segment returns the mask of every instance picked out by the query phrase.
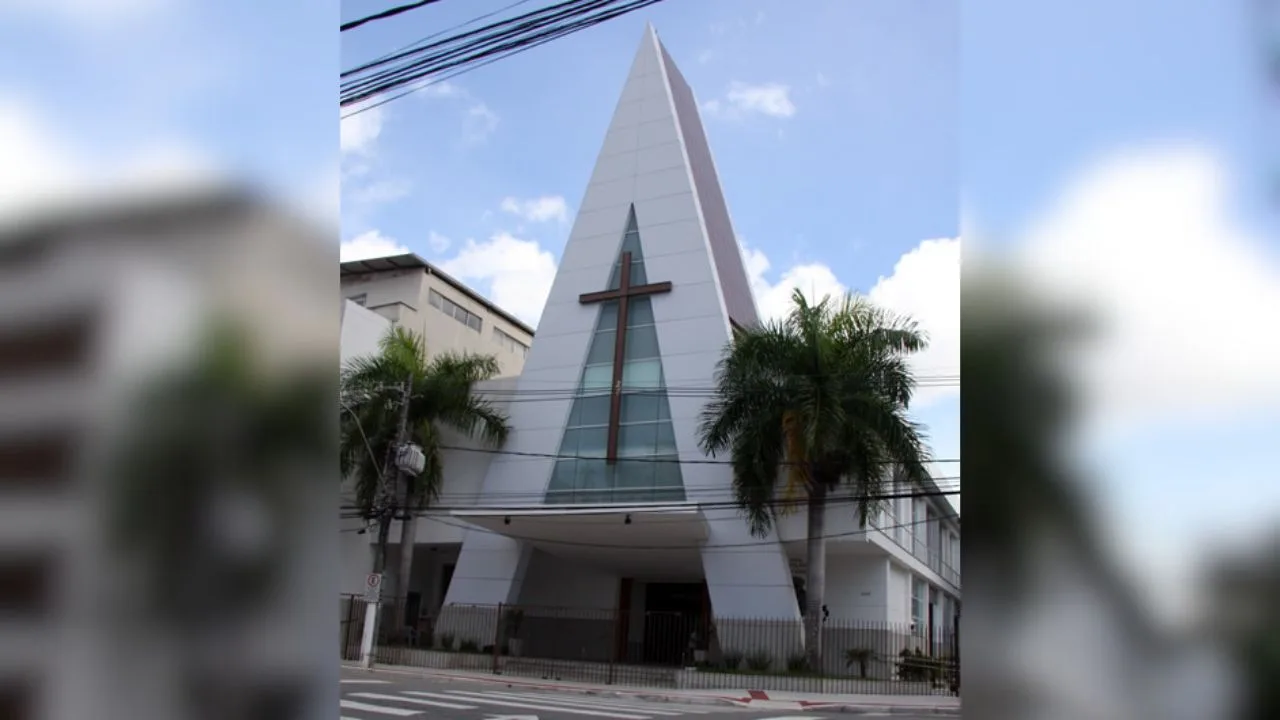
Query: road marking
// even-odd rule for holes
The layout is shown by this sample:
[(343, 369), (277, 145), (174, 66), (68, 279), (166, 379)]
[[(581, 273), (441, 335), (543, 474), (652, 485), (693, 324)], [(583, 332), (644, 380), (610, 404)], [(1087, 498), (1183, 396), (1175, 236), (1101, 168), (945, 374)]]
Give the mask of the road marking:
[(519, 708), (531, 710), (538, 710), (590, 716), (615, 718), (619, 720), (650, 720), (650, 716), (631, 713), (610, 712), (603, 709), (598, 710), (593, 709), (548, 705), (541, 705), (505, 700), (498, 700), (476, 693), (461, 691), (451, 691), (449, 695), (419, 691), (405, 691), (405, 694), (456, 701), (463, 700), (477, 703)]
[(412, 710), (401, 708), (390, 708), (383, 706), (357, 702), (356, 701), (340, 700), (340, 707), (351, 710), (356, 710), (404, 717), (417, 715), (421, 715), (423, 711), (417, 710)]
[(466, 705), (439, 701), (405, 697), (401, 695), (393, 695), (377, 693), (361, 692), (348, 694), (352, 697), (375, 700), (384, 700), (440, 707), (445, 708), (463, 710), (471, 710), (478, 708), (473, 705)]
[(528, 700), (539, 701), (592, 708), (639, 711), (653, 715), (676, 716), (687, 714), (702, 714), (708, 712), (704, 710), (694, 710), (686, 712), (667, 710), (660, 710), (640, 705), (599, 700), (574, 699), (564, 699), (536, 693), (515, 693), (499, 691), (487, 691), (485, 695), (501, 697), (519, 700)]
[(765, 718), (761, 718), (757, 720), (822, 720), (822, 717), (818, 716), (778, 716), (780, 717)]
[(391, 684), (390, 681), (383, 680), (363, 679), (341, 679), (340, 684), (361, 684), (376, 685)]

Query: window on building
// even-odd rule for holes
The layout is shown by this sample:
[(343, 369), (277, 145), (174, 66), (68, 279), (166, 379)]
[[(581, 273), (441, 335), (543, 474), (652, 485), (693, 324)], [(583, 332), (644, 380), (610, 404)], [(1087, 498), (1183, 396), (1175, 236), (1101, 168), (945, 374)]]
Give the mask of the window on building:
[(926, 632), (926, 608), (928, 585), (922, 580), (918, 578), (913, 578), (911, 601), (911, 615), (912, 621), (917, 633), (921, 633)]
[(363, 293), (347, 298), (352, 302), (363, 307), (367, 305), (367, 293)]
[[(578, 394), (573, 402), (558, 459), (547, 490), (548, 503), (681, 502), (685, 497), (668, 397), (665, 389), (651, 299), (645, 296), (630, 301), (626, 321), (618, 430), (618, 462), (612, 466), (606, 462), (614, 357), (619, 322), (617, 301), (601, 302), (595, 332), (588, 350)], [(621, 252), (632, 252), (632, 283), (644, 283), (644, 267), (634, 215), (630, 216)], [(620, 264), (615, 262), (614, 277), (608, 288), (615, 289), (619, 286)]]
[(498, 327), (493, 327), (493, 336), (496, 342), (506, 350), (522, 357), (526, 357), (528, 352), (528, 346), (518, 340)]
[(480, 317), (460, 306), (434, 290), (429, 290), (428, 300), (430, 305), (477, 332), (482, 331), (482, 322)]

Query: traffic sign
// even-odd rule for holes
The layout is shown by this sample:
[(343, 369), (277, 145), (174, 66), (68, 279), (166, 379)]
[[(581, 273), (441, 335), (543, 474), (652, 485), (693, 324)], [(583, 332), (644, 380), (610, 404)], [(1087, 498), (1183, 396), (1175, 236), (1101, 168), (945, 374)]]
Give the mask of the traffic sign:
[(378, 573), (369, 573), (366, 578), (364, 594), (364, 598), (366, 602), (375, 603), (380, 601), (382, 582), (382, 574)]

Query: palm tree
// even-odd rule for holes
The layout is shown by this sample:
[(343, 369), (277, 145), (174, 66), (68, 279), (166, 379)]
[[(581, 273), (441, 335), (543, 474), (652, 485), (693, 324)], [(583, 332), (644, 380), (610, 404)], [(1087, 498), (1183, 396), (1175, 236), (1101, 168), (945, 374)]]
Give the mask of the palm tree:
[(350, 360), (341, 373), (340, 461), (343, 478), (354, 477), (356, 509), (363, 518), (380, 520), (376, 567), (379, 572), (385, 564), (387, 535), (391, 517), (377, 515), (376, 502), (383, 461), (396, 437), (404, 382), (410, 381), (408, 439), (421, 447), (427, 461), (421, 475), (403, 478), (395, 500), (402, 522), (399, 566), (391, 584), (397, 594), (406, 591), (410, 576), (416, 532), (415, 512), (437, 499), (443, 479), (441, 431), (448, 427), (495, 447), (503, 444), (509, 432), (507, 416), (474, 392), (475, 383), (495, 377), (500, 369), (493, 355), (446, 353), (428, 361), (425, 344), (420, 336), (401, 327), (392, 327), (380, 341), (378, 353)]
[[(828, 296), (814, 306), (797, 289), (788, 318), (741, 331), (727, 347), (718, 366), (712, 400), (703, 411), (699, 429), (701, 449), (713, 457), (727, 451), (732, 461), (734, 495), (756, 537), (766, 537), (774, 524), (775, 508), (784, 513), (797, 505), (800, 495), (807, 499), (807, 575), (805, 599), (805, 643), (809, 668), (821, 667), (821, 620), (825, 586), (825, 511), (829, 494), (843, 483), (851, 486), (862, 525), (879, 509), (891, 466), (898, 481), (919, 487), (927, 484), (929, 455), (923, 427), (906, 417), (915, 384), (907, 357), (925, 347), (926, 337), (909, 318), (896, 316), (862, 298), (847, 296), (835, 303)], [(781, 502), (775, 497), (782, 468), (786, 468)]]

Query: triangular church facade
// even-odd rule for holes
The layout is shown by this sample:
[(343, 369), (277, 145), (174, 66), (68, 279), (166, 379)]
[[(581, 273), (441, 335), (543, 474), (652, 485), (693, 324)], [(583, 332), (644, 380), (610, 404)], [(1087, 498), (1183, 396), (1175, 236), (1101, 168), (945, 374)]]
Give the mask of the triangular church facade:
[(735, 328), (758, 322), (753, 297), (692, 90), (649, 26), (633, 62), (573, 226), (535, 338), (509, 408), (513, 431), (502, 453), (490, 462), (476, 498), (480, 509), (462, 518), (478, 528), (466, 534), (448, 589), (444, 612), (467, 606), (519, 605), (596, 608), (638, 613), (645, 604), (717, 619), (747, 618), (799, 621), (800, 612), (787, 556), (777, 538), (754, 538), (732, 501), (731, 472), (724, 462), (710, 462), (698, 447), (696, 427), (714, 381), (715, 367)]

